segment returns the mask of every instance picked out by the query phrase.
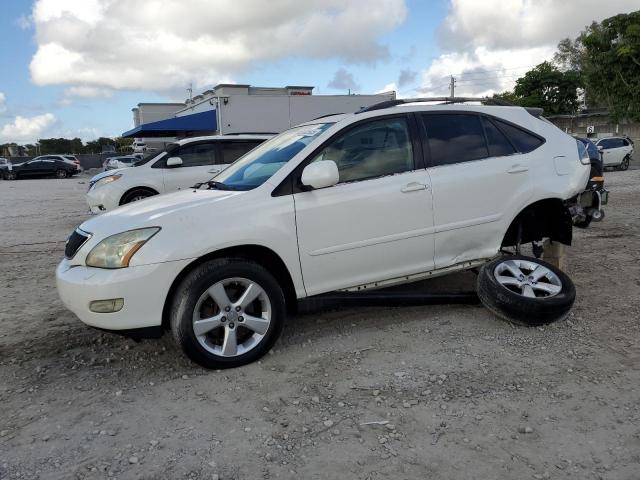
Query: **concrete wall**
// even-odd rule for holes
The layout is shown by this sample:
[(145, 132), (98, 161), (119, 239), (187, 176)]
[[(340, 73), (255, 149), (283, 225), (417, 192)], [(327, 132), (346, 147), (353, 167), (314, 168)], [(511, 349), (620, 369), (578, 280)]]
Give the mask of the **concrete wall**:
[[(617, 124), (612, 121), (608, 115), (598, 114), (593, 115), (567, 116), (562, 116), (548, 117), (549, 120), (567, 133), (596, 139), (611, 136), (618, 136), (627, 135), (636, 143), (640, 142), (640, 123), (627, 121)], [(594, 134), (587, 135), (587, 126), (593, 126), (595, 130)]]

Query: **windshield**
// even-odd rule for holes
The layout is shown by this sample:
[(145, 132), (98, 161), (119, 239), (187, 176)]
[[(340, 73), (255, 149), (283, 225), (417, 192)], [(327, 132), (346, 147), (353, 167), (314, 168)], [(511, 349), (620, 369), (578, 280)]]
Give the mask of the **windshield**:
[(215, 177), (215, 182), (211, 182), (214, 188), (219, 188), (235, 190), (251, 190), (261, 185), (265, 182), (290, 160), (313, 140), (334, 124), (332, 123), (320, 123), (318, 124), (306, 125), (292, 128), (263, 143), (239, 159), (221, 173)]
[(146, 154), (143, 158), (138, 160), (133, 163), (133, 166), (136, 167), (147, 163), (154, 158), (158, 157), (166, 152), (176, 149), (179, 145), (175, 143), (169, 143), (165, 149), (159, 152), (155, 151)]

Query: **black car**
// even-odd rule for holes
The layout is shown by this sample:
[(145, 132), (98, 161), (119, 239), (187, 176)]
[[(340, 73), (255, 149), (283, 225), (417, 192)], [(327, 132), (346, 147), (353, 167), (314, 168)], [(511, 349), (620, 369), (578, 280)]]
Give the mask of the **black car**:
[(7, 180), (14, 180), (20, 178), (54, 176), (57, 178), (66, 178), (79, 173), (78, 166), (74, 163), (59, 156), (49, 155), (49, 156), (44, 155), (25, 162), (0, 166), (0, 172), (3, 178)]

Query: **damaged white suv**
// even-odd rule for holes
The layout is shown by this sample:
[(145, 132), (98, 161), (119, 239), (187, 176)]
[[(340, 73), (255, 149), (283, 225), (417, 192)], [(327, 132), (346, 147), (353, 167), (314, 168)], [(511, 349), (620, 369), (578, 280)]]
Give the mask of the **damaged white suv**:
[(583, 222), (603, 204), (600, 194), (585, 189), (590, 177), (589, 158), (576, 141), (540, 117), (540, 112), (512, 106), (488, 105), (466, 99), (443, 99), (437, 105), (411, 100), (385, 102), (354, 114), (326, 117), (292, 128), (260, 145), (203, 186), (142, 200), (84, 222), (70, 237), (57, 272), (58, 291), (65, 305), (89, 326), (141, 336), (169, 328), (188, 357), (208, 368), (234, 367), (256, 360), (268, 351), (281, 333), (286, 314), (295, 310), (297, 299), (333, 291), (377, 288), (483, 266), (478, 277), (480, 299), (495, 313), (512, 321), (536, 325), (565, 316), (576, 297), (572, 281), (558, 269), (533, 257), (501, 254), (505, 248), (549, 238), (569, 245), (574, 223)]

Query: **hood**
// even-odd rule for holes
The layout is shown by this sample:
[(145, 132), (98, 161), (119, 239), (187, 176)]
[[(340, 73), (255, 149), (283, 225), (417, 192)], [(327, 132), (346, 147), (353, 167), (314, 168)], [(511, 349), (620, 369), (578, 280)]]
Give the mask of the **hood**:
[(240, 191), (202, 190), (187, 189), (172, 193), (154, 196), (125, 205), (88, 220), (79, 227), (83, 230), (101, 236), (113, 235), (124, 231), (151, 226), (180, 225), (180, 217), (188, 215), (199, 215), (195, 210), (204, 209), (208, 212), (219, 208), (219, 204), (240, 196), (247, 192)]

